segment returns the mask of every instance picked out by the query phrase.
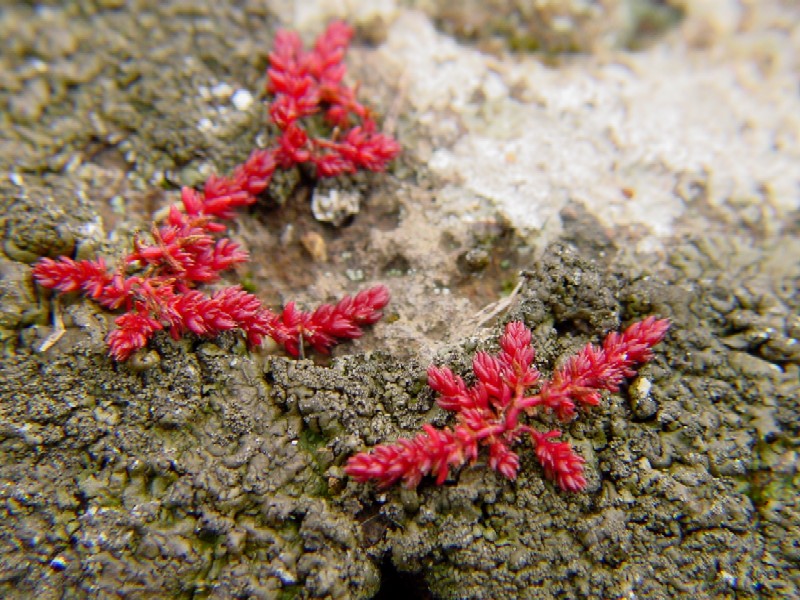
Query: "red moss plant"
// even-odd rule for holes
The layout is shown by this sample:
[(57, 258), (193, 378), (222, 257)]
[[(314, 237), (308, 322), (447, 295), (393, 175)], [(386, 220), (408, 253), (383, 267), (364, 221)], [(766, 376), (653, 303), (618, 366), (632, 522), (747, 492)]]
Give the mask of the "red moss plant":
[[(117, 328), (106, 337), (111, 357), (121, 362), (146, 345), (156, 332), (166, 328), (176, 340), (188, 332), (210, 338), (230, 329), (242, 329), (250, 346), (259, 346), (265, 337), (272, 338), (294, 356), (300, 355), (306, 345), (323, 354), (340, 340), (360, 337), (363, 326), (377, 322), (390, 298), (386, 286), (377, 286), (310, 312), (299, 311), (292, 301), (278, 314), (263, 306), (257, 297), (236, 286), (223, 288), (207, 296), (196, 287), (217, 281), (222, 272), (250, 259), (247, 253), (227, 237), (215, 237), (227, 229), (223, 221), (234, 218), (236, 209), (253, 204), (269, 186), (274, 171), (308, 163), (319, 177), (331, 177), (364, 169), (382, 172), (401, 149), (396, 140), (379, 132), (370, 112), (355, 99), (355, 91), (342, 82), (347, 69), (342, 61), (354, 31), (347, 24), (339, 21), (331, 23), (310, 51), (304, 51), (298, 34), (285, 31), (278, 32), (270, 59), (267, 89), (274, 96), (269, 108), (270, 120), (281, 132), (274, 147), (256, 150), (228, 176), (210, 176), (201, 191), (184, 186), (181, 192), (182, 206), (173, 205), (164, 223), (152, 226), (152, 244), (134, 238), (133, 251), (123, 258), (118, 267), (110, 271), (103, 258), (76, 261), (68, 257), (40, 260), (32, 273), (38, 284), (62, 293), (78, 292), (96, 301), (106, 309), (125, 311), (115, 321)], [(308, 119), (320, 113), (331, 129), (330, 138), (312, 137), (307, 132)]]
[(519, 457), (511, 448), (525, 437), (529, 438), (546, 477), (566, 491), (579, 492), (587, 486), (583, 473), (584, 459), (566, 442), (553, 441), (562, 434), (557, 430), (542, 432), (521, 421), (522, 415), (550, 414), (563, 424), (575, 419), (577, 406), (597, 406), (603, 390), (616, 392), (625, 379), (635, 374), (634, 367), (652, 359), (651, 348), (662, 340), (669, 326), (669, 321), (650, 317), (631, 325), (623, 333), (610, 333), (599, 348), (589, 344), (571, 358), (546, 381), (533, 364), (535, 352), (531, 344), (531, 332), (520, 322), (508, 323), (500, 340), (500, 352), (494, 355), (479, 351), (472, 362), (476, 383), (470, 387), (447, 367), (428, 367), (428, 385), (439, 394), (438, 405), (456, 414), (456, 426), (439, 429), (425, 423), (422, 432), (412, 439), (400, 439), (395, 443), (375, 446), (371, 451), (353, 455), (347, 463), (344, 471), (358, 482), (376, 481), (382, 489), (400, 480), (409, 488), (415, 488), (424, 476), (433, 475), (440, 486), (452, 470), (476, 461), (481, 447), (488, 448), (489, 466), (511, 480), (516, 478), (519, 467)]

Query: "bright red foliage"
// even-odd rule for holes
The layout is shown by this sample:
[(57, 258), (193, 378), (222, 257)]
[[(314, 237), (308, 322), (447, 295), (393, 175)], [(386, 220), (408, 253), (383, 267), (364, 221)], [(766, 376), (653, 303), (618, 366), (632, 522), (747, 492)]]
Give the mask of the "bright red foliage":
[(438, 405), (457, 414), (454, 428), (435, 429), (430, 423), (423, 426), (424, 431), (412, 439), (400, 439), (396, 443), (380, 445), (350, 458), (345, 468), (346, 473), (359, 482), (376, 480), (382, 488), (401, 480), (411, 489), (426, 475), (435, 475), (437, 484), (443, 483), (452, 469), (477, 460), (480, 445), (488, 447), (490, 467), (512, 480), (516, 479), (520, 457), (510, 448), (527, 434), (547, 478), (556, 482), (562, 490), (579, 491), (586, 487), (583, 471), (584, 459), (574, 451), (569, 443), (552, 441), (562, 433), (557, 430), (541, 432), (520, 421), (522, 413), (532, 416), (539, 412), (553, 415), (561, 422), (568, 422), (575, 417), (575, 402), (590, 406), (598, 404), (601, 390), (617, 391), (623, 380), (634, 374), (633, 368), (652, 359), (651, 348), (663, 339), (669, 326), (669, 321), (649, 318), (633, 324), (622, 333), (610, 333), (599, 348), (589, 344), (531, 393), (529, 389), (539, 382), (540, 374), (533, 364), (534, 355), (530, 331), (520, 322), (509, 323), (500, 339), (500, 353), (493, 355), (479, 351), (473, 359), (473, 371), (477, 381), (471, 388), (447, 367), (431, 366), (428, 370), (428, 385), (439, 394)]
[[(357, 101), (354, 90), (341, 82), (346, 72), (342, 60), (353, 33), (352, 28), (344, 22), (339, 21), (331, 24), (309, 52), (304, 51), (299, 36), (293, 32), (282, 31), (277, 34), (274, 51), (270, 55), (267, 90), (276, 96), (270, 107), (270, 119), (282, 131), (274, 158), (283, 168), (299, 163), (313, 163), (319, 177), (331, 177), (364, 169), (381, 172), (400, 151), (399, 144), (389, 136), (379, 133), (368, 109)], [(336, 128), (331, 139), (311, 137), (301, 120), (324, 110), (325, 120)]]
[[(376, 286), (332, 305), (323, 305), (311, 313), (300, 311), (290, 302), (279, 315), (264, 307), (257, 298), (234, 285), (206, 296), (196, 286), (217, 281), (222, 272), (250, 259), (247, 253), (230, 239), (214, 237), (227, 229), (222, 221), (234, 218), (236, 209), (253, 204), (268, 187), (275, 170), (305, 163), (315, 165), (317, 177), (330, 177), (363, 169), (382, 171), (401, 149), (395, 140), (379, 132), (367, 109), (356, 100), (354, 90), (342, 83), (346, 70), (342, 61), (353, 32), (344, 22), (333, 22), (318, 40), (312, 51), (304, 52), (298, 34), (282, 31), (277, 34), (268, 72), (268, 90), (275, 95), (268, 114), (281, 133), (274, 148), (256, 150), (228, 176), (210, 176), (201, 191), (184, 186), (181, 192), (181, 207), (172, 206), (164, 223), (151, 229), (152, 244), (135, 238), (132, 250), (115, 270), (109, 271), (103, 259), (76, 261), (68, 257), (41, 259), (32, 272), (38, 284), (62, 293), (79, 292), (111, 310), (122, 309), (126, 311), (114, 321), (118, 327), (108, 335), (109, 352), (115, 360), (125, 360), (145, 345), (156, 332), (166, 328), (175, 339), (189, 332), (209, 338), (231, 329), (242, 329), (251, 347), (261, 344), (265, 336), (273, 338), (293, 356), (300, 355), (305, 345), (325, 353), (340, 340), (360, 337), (363, 326), (377, 322), (390, 298), (386, 286)], [(302, 120), (321, 112), (333, 127), (330, 139), (310, 138)], [(342, 133), (351, 121), (359, 123)]]

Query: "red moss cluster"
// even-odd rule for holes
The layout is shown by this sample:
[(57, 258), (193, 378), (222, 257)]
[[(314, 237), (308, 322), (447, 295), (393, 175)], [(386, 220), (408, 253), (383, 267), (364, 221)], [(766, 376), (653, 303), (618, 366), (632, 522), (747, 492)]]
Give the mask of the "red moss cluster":
[(546, 477), (566, 491), (581, 491), (587, 486), (583, 471), (584, 459), (574, 451), (569, 443), (554, 441), (562, 433), (557, 430), (541, 432), (522, 421), (523, 416), (534, 416), (538, 413), (550, 414), (565, 424), (576, 416), (576, 404), (588, 407), (599, 404), (601, 390), (617, 391), (624, 380), (634, 374), (633, 368), (652, 359), (651, 348), (663, 339), (669, 326), (669, 321), (649, 317), (630, 326), (623, 333), (610, 333), (599, 348), (589, 344), (573, 357), (548, 380), (541, 381), (541, 375), (533, 364), (534, 350), (531, 345), (531, 332), (520, 322), (509, 323), (500, 339), (500, 351), (496, 356), (481, 351), (474, 356), (473, 367), (476, 383), (468, 388), (462, 378), (446, 367), (431, 366), (428, 370), (428, 385), (439, 394), (438, 405), (456, 414), (456, 426), (438, 429), (427, 423), (416, 437), (378, 446), (350, 458), (344, 471), (358, 482), (374, 480), (383, 488), (401, 480), (409, 488), (416, 487), (424, 476), (431, 475), (442, 485), (451, 470), (476, 461), (481, 447), (488, 448), (488, 465), (512, 481), (519, 470), (519, 457), (511, 448), (526, 437), (530, 440)]
[[(164, 223), (152, 227), (150, 243), (135, 238), (132, 250), (116, 269), (109, 269), (102, 258), (77, 261), (67, 257), (41, 259), (32, 272), (38, 284), (62, 293), (79, 292), (109, 309), (125, 311), (115, 321), (117, 328), (108, 335), (109, 352), (115, 360), (125, 360), (147, 343), (157, 331), (167, 329), (175, 339), (189, 332), (210, 338), (230, 329), (242, 329), (250, 345), (256, 346), (269, 336), (297, 357), (306, 345), (324, 353), (340, 340), (360, 337), (362, 326), (376, 323), (389, 299), (388, 289), (381, 285), (310, 312), (300, 311), (290, 302), (281, 313), (274, 313), (251, 294), (234, 285), (207, 295), (196, 288), (219, 279), (220, 273), (250, 259), (247, 253), (227, 237), (217, 237), (227, 228), (223, 221), (234, 218), (236, 209), (253, 204), (269, 186), (275, 170), (310, 162), (319, 178), (365, 170), (382, 171), (401, 149), (395, 139), (380, 133), (368, 110), (356, 100), (355, 90), (342, 83), (346, 70), (343, 60), (353, 30), (343, 22), (333, 22), (319, 38), (311, 51), (305, 52), (296, 33), (278, 32), (268, 71), (268, 91), (275, 95), (269, 109), (270, 119), (281, 132), (274, 147), (256, 150), (228, 176), (210, 176), (201, 190), (183, 187), (180, 206), (172, 206)], [(303, 122), (320, 112), (331, 126), (330, 138), (312, 138)]]

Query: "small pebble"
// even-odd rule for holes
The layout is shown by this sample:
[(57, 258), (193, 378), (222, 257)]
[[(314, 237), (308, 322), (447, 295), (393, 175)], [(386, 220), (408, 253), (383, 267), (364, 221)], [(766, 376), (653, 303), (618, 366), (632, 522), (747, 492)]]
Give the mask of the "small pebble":
[(231, 102), (236, 109), (240, 111), (244, 111), (248, 109), (253, 103), (254, 99), (251, 93), (244, 89), (240, 89), (235, 92), (231, 98)]

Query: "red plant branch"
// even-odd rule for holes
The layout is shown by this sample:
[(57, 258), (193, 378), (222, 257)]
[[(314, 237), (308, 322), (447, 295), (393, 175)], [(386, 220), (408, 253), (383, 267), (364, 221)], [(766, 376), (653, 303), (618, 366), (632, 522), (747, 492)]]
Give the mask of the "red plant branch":
[[(231, 329), (242, 329), (251, 347), (261, 344), (265, 336), (272, 338), (294, 356), (301, 354), (305, 344), (323, 353), (340, 340), (360, 337), (363, 326), (376, 323), (389, 299), (388, 288), (379, 285), (332, 305), (323, 305), (311, 312), (300, 311), (290, 302), (279, 315), (264, 307), (256, 297), (235, 286), (222, 289), (208, 296), (195, 288), (216, 281), (224, 271), (249, 260), (249, 255), (230, 239), (214, 237), (227, 229), (222, 221), (234, 218), (236, 209), (253, 204), (269, 186), (275, 170), (310, 162), (319, 178), (365, 170), (382, 171), (401, 149), (395, 139), (380, 133), (368, 110), (355, 99), (355, 91), (342, 83), (346, 72), (343, 60), (353, 30), (343, 22), (333, 22), (317, 41), (312, 51), (305, 52), (296, 33), (279, 31), (270, 60), (267, 88), (274, 96), (268, 113), (281, 133), (274, 147), (256, 150), (227, 177), (210, 176), (201, 191), (187, 187), (181, 189), (181, 206), (174, 205), (161, 226), (152, 225), (150, 244), (134, 238), (132, 251), (111, 271), (103, 259), (75, 261), (68, 257), (41, 259), (32, 272), (38, 284), (62, 293), (79, 292), (110, 310), (125, 310), (115, 321), (118, 328), (108, 335), (109, 352), (115, 360), (125, 360), (145, 345), (156, 332), (166, 328), (175, 339), (189, 332), (209, 338)], [(333, 128), (329, 139), (309, 137), (305, 121), (320, 113)], [(342, 132), (351, 122), (358, 123)]]
[[(276, 161), (284, 168), (300, 163), (314, 164), (318, 176), (330, 177), (365, 169), (382, 172), (388, 162), (399, 153), (400, 147), (394, 139), (377, 131), (377, 127), (368, 109), (356, 100), (355, 91), (342, 83), (345, 71), (342, 59), (354, 31), (345, 22), (333, 22), (318, 39), (312, 51), (303, 52), (301, 40), (296, 33), (283, 31), (277, 34), (275, 49), (270, 55), (269, 78), (267, 88), (275, 97), (270, 107), (270, 119), (281, 131), (275, 155)], [(336, 128), (331, 138), (311, 137), (302, 120), (319, 112), (324, 109), (325, 120)], [(360, 123), (351, 127), (353, 121)], [(339, 130), (349, 127), (344, 133)]]
[[(530, 331), (520, 322), (508, 323), (500, 340), (500, 353), (493, 355), (480, 351), (473, 359), (473, 371), (477, 381), (471, 388), (447, 367), (431, 366), (428, 370), (428, 385), (439, 394), (438, 405), (456, 413), (456, 426), (437, 429), (427, 423), (416, 437), (374, 447), (371, 451), (354, 455), (347, 462), (345, 472), (359, 482), (374, 480), (384, 488), (400, 480), (409, 488), (416, 487), (425, 475), (435, 476), (437, 484), (443, 483), (451, 470), (476, 461), (481, 445), (488, 448), (489, 466), (511, 480), (515, 480), (519, 466), (519, 457), (511, 448), (527, 434), (535, 449), (535, 454), (547, 478), (556, 482), (562, 490), (579, 491), (586, 487), (583, 471), (584, 459), (574, 451), (569, 443), (552, 441), (562, 433), (557, 430), (541, 432), (520, 421), (522, 415), (550, 414), (565, 424), (575, 417), (576, 403), (589, 407), (598, 404), (601, 390), (617, 391), (624, 379), (634, 374), (633, 368), (652, 359), (651, 348), (663, 339), (669, 326), (669, 321), (649, 317), (630, 326), (622, 333), (610, 333), (600, 348), (589, 344), (553, 374), (550, 380), (540, 382), (540, 374), (533, 364), (534, 355)], [(538, 384), (538, 391), (530, 393), (530, 389)]]

